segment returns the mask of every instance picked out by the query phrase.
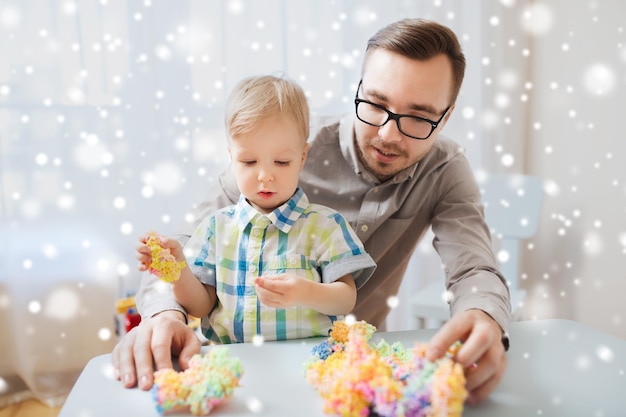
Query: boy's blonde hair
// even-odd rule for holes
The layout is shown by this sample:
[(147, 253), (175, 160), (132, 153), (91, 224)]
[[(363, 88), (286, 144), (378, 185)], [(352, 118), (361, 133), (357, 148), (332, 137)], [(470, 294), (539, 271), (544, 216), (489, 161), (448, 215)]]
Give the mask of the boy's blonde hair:
[(269, 75), (245, 78), (237, 84), (230, 94), (226, 103), (225, 124), (229, 138), (250, 132), (266, 121), (287, 118), (292, 120), (296, 123), (305, 143), (309, 134), (309, 109), (307, 100), (303, 90), (298, 84), (286, 78)]

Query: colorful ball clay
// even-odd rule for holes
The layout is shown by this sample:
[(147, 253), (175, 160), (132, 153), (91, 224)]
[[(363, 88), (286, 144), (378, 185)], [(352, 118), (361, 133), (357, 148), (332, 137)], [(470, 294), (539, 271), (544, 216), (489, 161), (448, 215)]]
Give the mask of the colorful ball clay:
[(162, 281), (170, 283), (176, 281), (180, 278), (180, 273), (187, 263), (184, 261), (177, 261), (176, 259), (171, 253), (170, 249), (161, 247), (161, 240), (158, 234), (152, 231), (148, 236), (146, 243), (146, 245), (150, 248), (152, 260), (148, 270)]
[(204, 356), (197, 354), (190, 359), (189, 368), (184, 371), (178, 372), (172, 369), (164, 369), (155, 372), (152, 394), (158, 412), (162, 415), (184, 412), (189, 412), (193, 415), (200, 416), (207, 416), (214, 407), (226, 401), (231, 398), (243, 373), (243, 369), (239, 358), (229, 356), (228, 348), (222, 346), (214, 346)]
[(312, 351), (313, 358), (306, 364), (306, 379), (318, 392), (324, 400), (324, 412), (328, 415), (347, 417), (461, 417), (467, 393), (462, 366), (453, 360), (460, 343), (455, 344), (444, 358), (431, 362), (425, 358), (426, 345), (418, 342), (413, 349), (408, 349), (400, 343), (389, 344), (382, 339), (375, 347), (369, 343), (374, 327), (362, 321), (351, 325), (339, 320), (334, 326), (327, 340), (315, 346)]

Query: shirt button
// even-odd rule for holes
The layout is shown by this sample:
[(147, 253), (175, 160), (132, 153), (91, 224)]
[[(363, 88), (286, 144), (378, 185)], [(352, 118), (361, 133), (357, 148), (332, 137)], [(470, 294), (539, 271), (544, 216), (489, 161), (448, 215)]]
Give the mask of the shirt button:
[(249, 268), (250, 273), (251, 272), (255, 272), (256, 271), (256, 267), (253, 265), (252, 264)]
[(245, 312), (247, 313), (251, 313), (253, 310), (253, 306), (249, 305), (245, 307)]
[(289, 261), (291, 265), (292, 264), (293, 265), (297, 263), (295, 262), (297, 262), (295, 258), (291, 258)]
[(362, 224), (361, 229), (363, 232), (367, 232), (369, 228), (368, 225), (363, 225)]
[(260, 230), (259, 229), (255, 229), (253, 232), (254, 235), (257, 236), (260, 234)]

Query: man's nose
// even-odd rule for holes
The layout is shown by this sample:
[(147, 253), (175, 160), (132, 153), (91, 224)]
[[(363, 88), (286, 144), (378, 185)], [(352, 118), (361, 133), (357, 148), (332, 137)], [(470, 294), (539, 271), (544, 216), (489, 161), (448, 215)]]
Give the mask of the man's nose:
[(390, 119), (384, 125), (379, 127), (379, 135), (384, 141), (389, 142), (398, 142), (402, 140), (404, 136), (402, 132), (400, 132), (398, 125), (396, 120)]

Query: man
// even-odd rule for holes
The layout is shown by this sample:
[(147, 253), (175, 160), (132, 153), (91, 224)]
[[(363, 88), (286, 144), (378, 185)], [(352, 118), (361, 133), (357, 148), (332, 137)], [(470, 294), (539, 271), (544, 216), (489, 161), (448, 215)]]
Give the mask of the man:
[[(358, 292), (354, 315), (384, 330), (385, 319), (389, 310), (386, 300), (397, 292), (414, 248), (431, 225), (435, 236), (433, 243), (444, 263), (448, 290), (452, 293), (451, 318), (429, 342), (428, 359), (440, 358), (454, 341), (463, 340), (464, 344), (456, 357), (466, 370), (469, 403), (477, 403), (485, 399), (497, 386), (506, 368), (505, 348), (510, 317), (509, 293), (504, 279), (498, 270), (480, 200), (480, 193), (467, 160), (457, 144), (439, 134), (453, 112), (465, 69), (465, 60), (457, 38), (451, 30), (437, 23), (418, 19), (405, 19), (383, 28), (369, 40), (355, 98), (355, 113), (323, 120), (311, 132), (308, 158), (299, 184), (314, 203), (327, 205), (339, 211), (348, 219), (377, 265), (375, 273)], [(178, 355), (181, 366), (186, 367), (188, 358), (200, 349), (200, 344), (185, 324), (186, 314), (167, 291), (155, 284), (153, 278), (146, 277), (137, 299), (144, 320), (115, 347), (112, 358), (118, 376), (126, 387), (137, 385), (144, 390), (151, 386), (153, 360), (158, 369), (171, 365), (171, 354)], [(197, 218), (236, 201), (239, 194), (231, 172), (224, 172), (209, 199), (200, 206)], [(185, 241), (194, 225), (178, 239)]]

